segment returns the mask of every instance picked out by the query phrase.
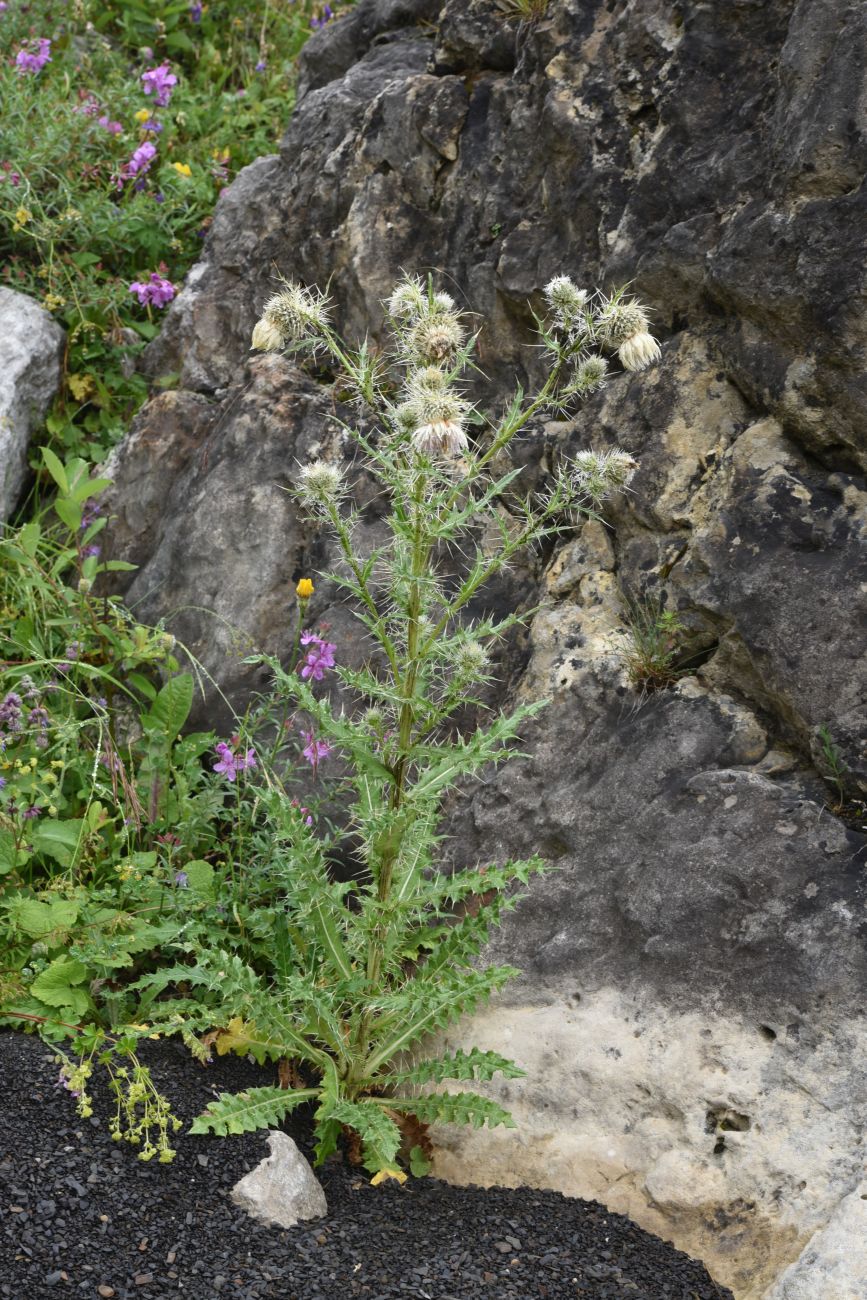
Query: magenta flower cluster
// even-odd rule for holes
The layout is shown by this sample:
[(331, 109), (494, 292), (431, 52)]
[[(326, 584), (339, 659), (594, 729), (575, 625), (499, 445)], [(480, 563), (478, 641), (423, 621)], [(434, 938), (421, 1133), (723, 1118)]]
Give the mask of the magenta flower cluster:
[(178, 78), (171, 72), (168, 64), (164, 63), (145, 72), (141, 77), (145, 95), (154, 94), (157, 107), (166, 107), (170, 101), (173, 87), (177, 84)]
[(332, 752), (332, 748), (326, 740), (317, 739), (312, 731), (302, 731), (301, 735), (306, 743), (302, 751), (303, 756), (315, 770), (320, 761), (328, 757)]
[(40, 38), (35, 42), (31, 42), (31, 49), (27, 50), (23, 48), (17, 53), (15, 63), (19, 72), (36, 74), (40, 73), (47, 63), (52, 61), (51, 56), (51, 40), (47, 38)]
[(301, 669), (301, 678), (319, 681), (323, 679), (325, 670), (334, 668), (335, 664), (334, 653), (337, 647), (335, 643), (330, 643), (315, 633), (308, 631), (303, 633), (300, 639), (302, 645), (308, 648), (304, 664)]
[(238, 773), (255, 768), (257, 764), (255, 750), (251, 748), (244, 753), (237, 753), (226, 742), (218, 742), (215, 747), (220, 759), (214, 765), (213, 770), (225, 776), (229, 782), (234, 782)]
[(148, 282), (132, 282), (129, 286), (129, 292), (134, 293), (138, 298), (139, 303), (144, 306), (151, 305), (160, 308), (165, 306), (175, 297), (176, 288), (169, 280), (163, 277), (156, 272), (151, 272)]

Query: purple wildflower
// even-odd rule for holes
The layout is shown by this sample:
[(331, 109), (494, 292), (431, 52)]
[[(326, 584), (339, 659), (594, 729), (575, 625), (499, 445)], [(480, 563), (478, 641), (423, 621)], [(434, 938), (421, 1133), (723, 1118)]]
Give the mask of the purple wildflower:
[(122, 133), (123, 127), (120, 122), (111, 120), (106, 113), (98, 118), (98, 124), (112, 135), (118, 135)]
[(27, 721), (29, 726), (34, 728), (38, 726), (40, 730), (44, 730), (48, 728), (50, 721), (48, 713), (44, 706), (39, 705), (30, 710)]
[(188, 875), (184, 870), (180, 870), (175, 873), (174, 882), (179, 888), (188, 888)]
[(164, 107), (168, 105), (171, 99), (172, 89), (177, 83), (178, 79), (170, 70), (168, 63), (164, 63), (147, 71), (141, 76), (146, 96), (154, 93), (157, 107)]
[(163, 131), (163, 124), (154, 118), (149, 118), (141, 123), (141, 129), (146, 132), (157, 134)]
[(194, 0), (194, 2), (190, 4), (189, 13), (190, 20), (196, 24), (200, 23), (202, 17), (203, 5), (199, 0)]
[(97, 544), (91, 544), (83, 548), (82, 555), (85, 557), (98, 557), (101, 553), (101, 547)]
[(51, 40), (47, 38), (40, 38), (37, 43), (39, 48), (35, 53), (24, 49), (19, 50), (15, 60), (18, 71), (39, 74), (47, 63), (51, 61)]
[(22, 818), (25, 820), (32, 820), (37, 819), (40, 815), (41, 811), (36, 805), (30, 805), (22, 811)]
[(317, 17), (311, 18), (310, 25), (313, 30), (318, 30), (324, 27), (334, 16), (333, 12), (330, 5), (326, 4), (323, 10), (321, 17)]
[(157, 147), (148, 140), (137, 147), (128, 161), (121, 167), (117, 183), (118, 188), (122, 188), (122, 181), (147, 173), (157, 155)]
[(6, 0), (0, 0), (0, 14), (6, 11), (8, 7)]
[(302, 732), (302, 738), (307, 742), (301, 753), (315, 770), (320, 760), (327, 758), (332, 753), (332, 748), (327, 741), (315, 738), (312, 731)]
[(219, 756), (219, 761), (214, 765), (213, 770), (225, 776), (228, 781), (234, 782), (238, 773), (255, 768), (257, 764), (255, 750), (251, 748), (244, 753), (235, 753), (229, 745), (224, 742), (219, 742), (214, 746)]
[(102, 514), (102, 506), (95, 504), (89, 507), (86, 507), (83, 513), (80, 527), (81, 531), (86, 529)]
[(307, 652), (305, 663), (301, 670), (301, 678), (319, 681), (323, 679), (325, 670), (334, 668), (335, 664), (334, 653), (337, 647), (336, 643), (331, 643), (314, 633), (308, 631), (301, 635), (301, 645), (312, 647)]
[(255, 71), (260, 73), (265, 71), (267, 67), (267, 63), (265, 59), (260, 59), (255, 66)]
[(14, 692), (8, 692), (0, 705), (0, 733), (5, 729), (8, 733), (17, 732), (22, 729), (21, 716), (21, 697)]
[(6, 780), (7, 779), (1, 776), (0, 777), (0, 789), (6, 788), (5, 787), (7, 783)]
[(175, 296), (176, 288), (170, 281), (161, 276), (156, 272), (151, 272), (148, 282), (132, 282), (129, 286), (129, 292), (136, 294), (141, 305), (151, 305), (161, 308), (168, 304)]

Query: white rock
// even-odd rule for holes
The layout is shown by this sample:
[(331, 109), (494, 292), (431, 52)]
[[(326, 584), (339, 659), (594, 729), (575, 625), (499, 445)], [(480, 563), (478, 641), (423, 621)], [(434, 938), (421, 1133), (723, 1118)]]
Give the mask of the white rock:
[(236, 1184), (231, 1193), (232, 1200), (254, 1218), (269, 1224), (285, 1228), (291, 1227), (300, 1221), (323, 1217), (327, 1212), (327, 1204), (324, 1192), (314, 1175), (310, 1166), (291, 1137), (279, 1131), (270, 1131), (268, 1138), (271, 1154)]
[(42, 419), (58, 388), (65, 332), (42, 307), (28, 297), (6, 288), (0, 288), (0, 521), (6, 520), (15, 506), (25, 480), (27, 469), (27, 454), (31, 433)]
[(863, 1300), (867, 1293), (867, 1180), (842, 1201), (826, 1228), (813, 1236), (797, 1261), (789, 1267), (767, 1293), (766, 1300)]

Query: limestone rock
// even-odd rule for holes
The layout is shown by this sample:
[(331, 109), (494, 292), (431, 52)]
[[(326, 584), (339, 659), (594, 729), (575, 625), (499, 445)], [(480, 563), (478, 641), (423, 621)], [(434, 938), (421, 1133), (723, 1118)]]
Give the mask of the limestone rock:
[(43, 308), (30, 298), (6, 288), (0, 288), (0, 522), (6, 520), (17, 504), (27, 473), (27, 456), (31, 434), (45, 415), (59, 385), (65, 332)]
[[(153, 398), (116, 461), (116, 553), (141, 565), (128, 592), (145, 618), (167, 617), (241, 709), (263, 681), (239, 662), (237, 639), (287, 657), (292, 586), (336, 561), (324, 539), (298, 517), (287, 494), (296, 462), (323, 454), (351, 473), (330, 392), (277, 356), (249, 358), (250, 332), (278, 271), (332, 289), (336, 324), (347, 337), (382, 342), (382, 301), (401, 271), (437, 269), (484, 322), (474, 398), (493, 408), (540, 373), (531, 315), (550, 276), (568, 271), (588, 286), (630, 282), (651, 307), (664, 358), (645, 375), (616, 374), (573, 420), (539, 419), (517, 448), (525, 491), (543, 486), (552, 462), (582, 447), (624, 446), (641, 464), (629, 492), (547, 554), (531, 556), (471, 611), (538, 608), (525, 639), (509, 648), (500, 697), (552, 699), (521, 739), (528, 758), (449, 802), (447, 852), (455, 866), (539, 851), (555, 864), (498, 933), (489, 953), (525, 969), (501, 1003), (468, 1026), (464, 1041), (517, 1053), (529, 1076), (498, 1091), (519, 1119), (517, 1131), (443, 1136), (439, 1159), (449, 1177), (536, 1182), (599, 1198), (701, 1256), (741, 1300), (755, 1300), (827, 1224), (857, 1181), (858, 1136), (867, 1121), (862, 1031), (867, 844), (860, 821), (836, 817), (820, 737), (831, 735), (848, 799), (864, 796), (865, 678), (860, 619), (867, 454), (863, 243), (867, 116), (860, 80), (867, 44), (867, 8), (840, 0), (753, 0), (676, 7), (658, 0), (559, 0), (535, 23), (509, 23), (494, 0), (365, 0), (314, 37), (302, 58), (297, 105), (277, 156), (259, 160), (222, 193), (202, 256), (147, 355), (151, 373), (180, 372), (182, 391)], [(645, 597), (677, 610), (688, 630), (677, 688), (643, 697), (626, 678), (630, 599)], [(341, 598), (323, 581), (311, 617), (329, 621), (345, 662), (362, 662), (365, 646)], [(351, 480), (363, 537), (376, 539), (381, 505), (363, 476)]]
[(767, 1300), (862, 1300), (867, 1282), (867, 1182), (864, 1182), (842, 1201), (827, 1227), (812, 1238), (797, 1261), (791, 1265), (767, 1294)]
[(232, 1200), (254, 1218), (273, 1226), (290, 1228), (300, 1221), (323, 1217), (328, 1211), (324, 1191), (292, 1138), (280, 1131), (271, 1130), (267, 1136), (271, 1154), (233, 1187), (231, 1194)]

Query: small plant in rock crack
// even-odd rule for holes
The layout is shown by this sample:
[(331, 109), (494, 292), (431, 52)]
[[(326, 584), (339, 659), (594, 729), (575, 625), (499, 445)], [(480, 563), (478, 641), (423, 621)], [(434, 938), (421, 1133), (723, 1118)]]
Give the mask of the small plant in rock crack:
[[(544, 493), (520, 496), (520, 473), (504, 454), (537, 415), (566, 410), (606, 381), (604, 350), (617, 351), (627, 369), (640, 370), (660, 354), (640, 304), (619, 294), (592, 297), (561, 275), (547, 285), (548, 321), (538, 323), (548, 373), (534, 396), (519, 390), (499, 420), (474, 412), (460, 384), (475, 345), (451, 297), (416, 278), (403, 278), (387, 302), (391, 352), (376, 360), (366, 345), (353, 351), (333, 330), (327, 300), (316, 291), (289, 283), (267, 303), (253, 334), (253, 346), (270, 352), (286, 349), (328, 358), (365, 413), (365, 424), (345, 431), (390, 505), (384, 542), (365, 549), (363, 523), (338, 465), (319, 459), (300, 468), (297, 495), (304, 507), (336, 540), (342, 563), (331, 579), (347, 594), (374, 651), (363, 669), (341, 665), (338, 647), (315, 633), (304, 634), (302, 660), (289, 671), (270, 658), (278, 695), (306, 718), (303, 755), (322, 782), (341, 756), (341, 790), (351, 789), (349, 829), (327, 840), (276, 786), (260, 791), (270, 822), (267, 871), (284, 886), (284, 905), (273, 929), (273, 972), (266, 977), (227, 948), (189, 942), (179, 963), (150, 979), (152, 1025), (183, 1030), (189, 1043), (205, 1028), (208, 1047), (252, 1055), (261, 1062), (291, 1058), (296, 1088), (260, 1087), (214, 1101), (194, 1123), (194, 1132), (238, 1133), (277, 1123), (297, 1105), (314, 1102), (319, 1162), (335, 1149), (342, 1131), (375, 1179), (405, 1176), (397, 1165), (403, 1136), (413, 1169), (424, 1169), (419, 1131), (430, 1121), (512, 1125), (503, 1107), (471, 1091), (428, 1091), (430, 1085), (522, 1074), (512, 1062), (492, 1051), (461, 1051), (412, 1063), (408, 1056), (425, 1038), (479, 1005), (516, 973), (511, 967), (478, 964), (488, 936), (544, 864), (540, 858), (466, 867), (448, 874), (437, 870), (439, 805), (450, 787), (511, 756), (522, 727), (543, 705), (530, 702), (462, 736), (446, 725), (492, 675), (487, 646), (520, 621), (518, 613), (467, 621), (467, 609), (491, 579), (525, 548), (567, 528), (629, 482), (637, 466), (625, 451), (586, 452), (557, 466)], [(355, 880), (336, 882), (329, 861), (349, 855), (358, 863)], [(466, 554), (462, 571), (444, 573), (438, 561), (446, 545)], [(319, 690), (325, 676), (334, 674), (341, 688), (338, 704)]]
[(631, 684), (638, 690), (648, 693), (672, 686), (685, 671), (677, 666), (683, 648), (686, 628), (676, 611), (666, 610), (661, 596), (644, 595), (625, 599), (625, 618), (628, 641), (621, 654)]

